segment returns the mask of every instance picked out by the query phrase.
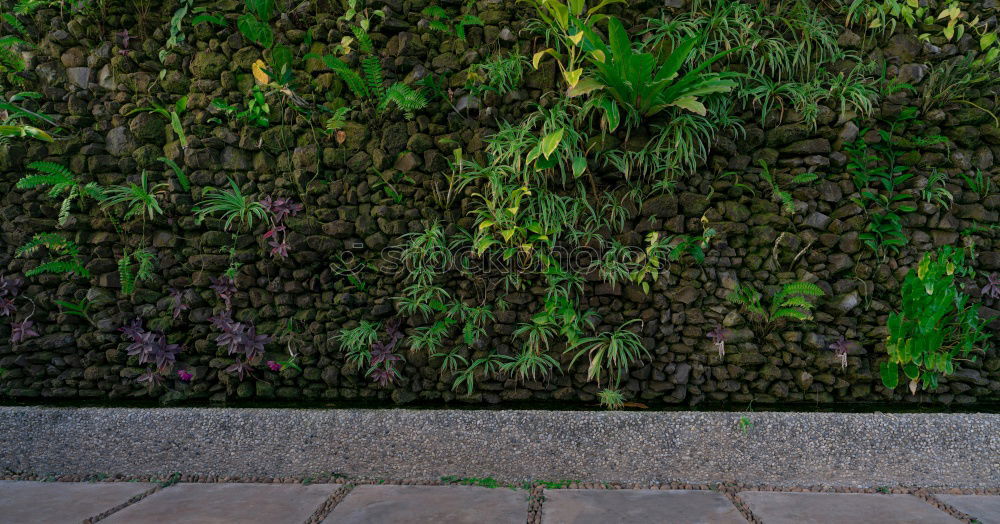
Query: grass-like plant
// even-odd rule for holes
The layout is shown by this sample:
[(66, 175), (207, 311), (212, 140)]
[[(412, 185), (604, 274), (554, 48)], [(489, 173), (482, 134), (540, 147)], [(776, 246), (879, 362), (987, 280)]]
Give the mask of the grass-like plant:
[(613, 331), (600, 333), (595, 336), (580, 339), (565, 351), (573, 353), (570, 368), (580, 358), (586, 356), (588, 361), (587, 374), (588, 380), (593, 380), (600, 384), (605, 373), (609, 374), (609, 381), (613, 388), (617, 388), (622, 376), (626, 374), (631, 366), (645, 358), (651, 358), (651, 354), (645, 347), (639, 335), (627, 327), (640, 320), (636, 319), (626, 322)]
[(265, 208), (255, 199), (249, 195), (244, 195), (235, 180), (228, 178), (230, 189), (222, 189), (211, 187), (205, 188), (203, 198), (195, 210), (195, 214), (201, 219), (211, 215), (218, 215), (224, 223), (224, 229), (228, 231), (235, 221), (238, 229), (252, 230), (256, 220), (266, 220), (267, 216)]
[(162, 215), (163, 211), (157, 199), (157, 194), (165, 192), (168, 186), (164, 183), (149, 185), (147, 173), (143, 170), (140, 180), (140, 184), (130, 183), (126, 185), (111, 186), (104, 189), (104, 197), (102, 201), (102, 206), (109, 207), (124, 205), (126, 210), (122, 217), (123, 221), (136, 217), (142, 217), (151, 220), (157, 215)]

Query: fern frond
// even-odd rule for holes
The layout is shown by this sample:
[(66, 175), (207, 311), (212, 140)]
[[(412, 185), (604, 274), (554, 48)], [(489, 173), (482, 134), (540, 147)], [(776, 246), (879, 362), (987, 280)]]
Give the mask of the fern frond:
[(71, 177), (67, 177), (60, 174), (44, 174), (42, 175), (28, 175), (19, 180), (16, 184), (17, 189), (33, 189), (39, 186), (45, 185), (52, 186), (52, 190), (59, 190), (54, 192), (58, 195), (62, 190), (75, 184), (75, 179)]
[(35, 268), (25, 271), (25, 276), (35, 276), (42, 273), (65, 274), (75, 274), (80, 277), (89, 278), (90, 274), (89, 271), (76, 261), (49, 261), (41, 264)]
[(328, 132), (336, 131), (344, 127), (346, 123), (346, 117), (350, 110), (350, 107), (345, 106), (337, 109), (332, 116), (327, 119), (326, 124), (326, 128)]
[(118, 269), (122, 293), (128, 295), (133, 293), (135, 285), (135, 276), (131, 269), (131, 259), (128, 251), (126, 250), (118, 261)]
[(374, 45), (367, 31), (358, 26), (353, 26), (352, 30), (362, 52), (368, 54), (374, 54)]
[(8, 23), (15, 31), (23, 36), (27, 36), (27, 31), (25, 27), (13, 14), (9, 13), (3, 13), (2, 17), (4, 21)]
[(810, 314), (794, 308), (778, 308), (771, 316), (771, 322), (783, 318), (792, 318), (801, 321), (810, 320), (814, 317)]
[(426, 107), (427, 101), (422, 93), (401, 82), (396, 82), (387, 90), (383, 99), (378, 108), (381, 111), (385, 110), (390, 102), (392, 102), (402, 109), (408, 118), (413, 118), (413, 113), (418, 110)]
[(329, 68), (335, 72), (348, 87), (358, 98), (365, 99), (369, 97), (368, 87), (363, 79), (345, 63), (339, 59), (333, 56), (328, 55), (323, 57), (324, 61)]
[(67, 178), (75, 178), (74, 173), (68, 168), (58, 163), (45, 161), (37, 161), (29, 164), (27, 167), (41, 173), (53, 175), (61, 175)]
[(781, 308), (792, 307), (799, 307), (807, 310), (811, 309), (815, 306), (803, 296), (795, 295), (786, 298), (779, 303), (777, 303), (777, 307)]
[(78, 256), (79, 252), (78, 246), (73, 242), (55, 233), (38, 233), (30, 241), (18, 248), (15, 252), (15, 256), (21, 256), (25, 254), (31, 254), (39, 248), (43, 246), (59, 254), (63, 255)]
[(810, 282), (799, 281), (784, 285), (779, 295), (782, 296), (790, 295), (823, 296), (825, 295), (824, 291), (818, 286)]
[(75, 186), (71, 190), (70, 195), (65, 198), (61, 203), (58, 215), (58, 225), (64, 225), (68, 219), (70, 214), (70, 207), (75, 191)]
[(382, 68), (379, 58), (375, 56), (367, 56), (361, 60), (362, 69), (365, 73), (365, 77), (369, 91), (378, 99), (380, 107), (386, 99), (386, 91), (384, 87)]
[(148, 280), (152, 278), (154, 274), (156, 257), (154, 253), (147, 249), (143, 249), (134, 252), (134, 255), (138, 263), (138, 268), (136, 274), (136, 281)]

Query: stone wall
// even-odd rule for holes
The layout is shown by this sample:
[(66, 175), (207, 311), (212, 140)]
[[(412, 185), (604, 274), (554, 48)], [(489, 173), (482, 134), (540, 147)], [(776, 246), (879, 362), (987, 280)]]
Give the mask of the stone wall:
[[(523, 88), (504, 97), (462, 98), (460, 81), (453, 82), (461, 116), (437, 99), (409, 121), (398, 110), (379, 117), (369, 110), (352, 112), (342, 142), (322, 131), (322, 118), (298, 114), (281, 94), (270, 95), (270, 124), (266, 129), (228, 118), (210, 101), (242, 105), (254, 81), (250, 70), (262, 51), (234, 30), (242, 5), (233, 0), (216, 3), (210, 10), (228, 13), (228, 27), (186, 24), (187, 41), (160, 60), (175, 2), (154, 8), (141, 28), (134, 8), (112, 1), (106, 16), (86, 17), (44, 8), (31, 18), (35, 39), (23, 88), (44, 94), (40, 108), (62, 127), (54, 142), (10, 140), (0, 150), (0, 275), (16, 276), (37, 265), (42, 255), (16, 257), (13, 251), (36, 233), (55, 230), (79, 242), (90, 279), (47, 275), (25, 278), (20, 316), (30, 312), (40, 336), (12, 345), (9, 321), (0, 322), (0, 394), (24, 399), (236, 399), (456, 401), (490, 404), (518, 400), (595, 402), (596, 384), (586, 381), (584, 365), (544, 381), (517, 383), (512, 379), (480, 381), (470, 398), (456, 395), (436, 359), (406, 352), (399, 383), (383, 389), (349, 366), (332, 336), (363, 319), (385, 321), (394, 316), (406, 271), (379, 271), (383, 250), (440, 219), (450, 233), (471, 225), (472, 187), (446, 212), (433, 201), (433, 187), (445, 175), (455, 142), (470, 156), (482, 155), (483, 140), (502, 119), (516, 119), (558, 84), (552, 61), (526, 74)], [(965, 363), (934, 392), (886, 391), (878, 377), (888, 313), (898, 307), (900, 281), (925, 251), (975, 241), (977, 278), (967, 289), (987, 315), (997, 314), (998, 301), (979, 295), (987, 274), (1000, 270), (1000, 248), (995, 231), (968, 229), (997, 224), (1000, 194), (980, 197), (958, 175), (979, 169), (996, 180), (1000, 129), (989, 111), (998, 112), (996, 85), (968, 104), (955, 104), (923, 114), (925, 133), (945, 135), (951, 141), (915, 149), (904, 160), (922, 175), (907, 188), (915, 196), (932, 167), (949, 174), (954, 203), (949, 209), (914, 198), (919, 210), (904, 217), (909, 244), (897, 255), (878, 261), (858, 238), (866, 223), (848, 172), (844, 146), (862, 131), (855, 122), (838, 118), (838, 107), (823, 107), (814, 130), (792, 111), (762, 124), (755, 110), (744, 110), (745, 136), (720, 136), (703, 169), (679, 181), (671, 193), (652, 193), (632, 215), (619, 241), (641, 248), (646, 232), (700, 233), (704, 219), (719, 231), (702, 265), (673, 263), (646, 293), (632, 285), (611, 286), (588, 274), (583, 303), (600, 314), (604, 330), (636, 317), (653, 361), (633, 368), (623, 387), (631, 399), (649, 404), (924, 402), (936, 404), (994, 402), (1000, 398), (1000, 357), (994, 354)], [(218, 220), (195, 221), (193, 210), (207, 186), (224, 187), (231, 176), (247, 194), (285, 196), (304, 204), (304, 211), (287, 220), (288, 259), (270, 257), (261, 229), (238, 238), (235, 317), (254, 321), (259, 332), (276, 335), (291, 324), (298, 333), (278, 336), (263, 360), (282, 360), (289, 344), (299, 353), (298, 366), (275, 372), (260, 364), (245, 379), (224, 371), (234, 360), (216, 345), (209, 319), (221, 304), (209, 284), (228, 267), (231, 236)], [(420, 14), (427, 0), (374, 0), (388, 14), (371, 32), (388, 77), (401, 80), (460, 71), (496, 50), (516, 49), (528, 57), (542, 44), (524, 27), (532, 12), (525, 6), (483, 0), (474, 5), (485, 26), (469, 28), (466, 42), (428, 29)], [(161, 201), (165, 214), (144, 226), (158, 260), (157, 273), (130, 296), (121, 293), (115, 258), (121, 254), (121, 237), (95, 204), (74, 205), (67, 224), (57, 227), (58, 201), (14, 186), (30, 161), (62, 162), (85, 180), (107, 185), (136, 181), (142, 170), (170, 191)], [(318, 60), (301, 58), (308, 52), (329, 53), (343, 35), (336, 20), (343, 9), (307, 1), (287, 8), (274, 24), (277, 39), (294, 49), (298, 94), (314, 105), (350, 96), (340, 80)], [(762, 337), (724, 296), (741, 281), (765, 290), (793, 280), (810, 280), (825, 290), (812, 323), (782, 325)], [(903, 26), (878, 42), (844, 29), (839, 43), (870, 60), (886, 59), (888, 75), (923, 87), (929, 66), (977, 47), (970, 37), (955, 43), (921, 41)], [(146, 370), (127, 354), (119, 328), (137, 317), (183, 347), (175, 367), (193, 374), (189, 383), (172, 376), (153, 390), (135, 379)], [(511, 308), (499, 312), (485, 339), (462, 351), (470, 361), (489, 347), (510, 354), (514, 327), (540, 308), (543, 288), (530, 286), (505, 297)], [(822, 174), (815, 183), (793, 185), (794, 214), (785, 213), (756, 172), (761, 159), (783, 180), (807, 170)], [(189, 144), (183, 149), (166, 119), (149, 112), (130, 113), (156, 99), (169, 105), (186, 95), (189, 103), (181, 118)], [(889, 119), (922, 95), (903, 91), (884, 100), (876, 115)], [(342, 256), (373, 262), (373, 268), (357, 273), (364, 291), (338, 270)], [(54, 300), (76, 301), (89, 299), (91, 321), (63, 313)], [(720, 323), (731, 331), (724, 356), (718, 353), (706, 334)], [(477, 284), (455, 277), (445, 283), (458, 297), (476, 297)], [(175, 160), (190, 177), (191, 190), (184, 190), (158, 156)], [(846, 369), (828, 347), (842, 336), (851, 344)], [(656, 5), (635, 3), (619, 16), (656, 14)], [(175, 319), (170, 289), (181, 290), (186, 309)], [(996, 18), (997, 10), (983, 1), (982, 16)], [(390, 180), (401, 198), (394, 198), (380, 180)], [(132, 242), (142, 232), (134, 224), (126, 230)]]

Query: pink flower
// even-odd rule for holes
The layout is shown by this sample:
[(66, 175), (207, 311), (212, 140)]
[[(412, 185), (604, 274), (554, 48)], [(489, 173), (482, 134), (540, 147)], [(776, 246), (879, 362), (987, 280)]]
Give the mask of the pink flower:
[(271, 371), (275, 371), (276, 372), (281, 370), (282, 366), (276, 362), (272, 360), (266, 363), (266, 364)]
[(177, 371), (179, 379), (183, 382), (190, 382), (193, 376), (193, 375), (185, 370), (180, 370), (178, 372)]

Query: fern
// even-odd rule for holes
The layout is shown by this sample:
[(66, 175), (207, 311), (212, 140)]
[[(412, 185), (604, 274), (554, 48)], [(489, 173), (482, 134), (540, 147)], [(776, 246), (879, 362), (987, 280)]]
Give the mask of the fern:
[(16, 183), (16, 187), (20, 189), (33, 189), (42, 186), (51, 186), (48, 192), (50, 199), (66, 194), (59, 206), (58, 224), (64, 225), (69, 216), (71, 203), (84, 197), (88, 197), (97, 200), (102, 200), (104, 196), (103, 190), (94, 182), (81, 184), (74, 174), (67, 167), (51, 162), (33, 162), (27, 166), (40, 174), (25, 176)]
[(812, 320), (813, 316), (811, 312), (815, 306), (808, 297), (820, 297), (826, 293), (814, 283), (799, 281), (786, 284), (770, 299), (770, 306), (766, 311), (761, 302), (762, 294), (751, 286), (742, 284), (726, 297), (731, 302), (742, 307), (756, 317), (758, 321), (765, 325), (769, 325), (781, 319), (790, 319), (800, 321)]
[(322, 58), (326, 65), (337, 74), (353, 93), (357, 97), (366, 100), (369, 96), (368, 88), (364, 80), (344, 62), (336, 57), (331, 55), (327, 55)]
[(30, 270), (25, 271), (25, 276), (33, 276), (44, 273), (65, 274), (75, 274), (82, 277), (89, 277), (90, 274), (79, 261), (79, 247), (73, 242), (55, 233), (41, 233), (36, 235), (30, 240), (15, 251), (15, 256), (33, 255), (40, 247), (46, 247), (52, 255), (56, 255), (59, 259), (45, 262)]
[(362, 69), (365, 73), (365, 77), (369, 91), (379, 102), (380, 106), (385, 101), (386, 92), (384, 85), (383, 74), (380, 61), (376, 56), (367, 56), (361, 60)]
[(121, 287), (123, 293), (129, 295), (133, 293), (135, 286), (135, 276), (131, 269), (131, 261), (129, 251), (125, 250), (122, 256), (118, 261), (118, 269)]
[(155, 273), (155, 254), (147, 248), (130, 251), (126, 249), (123, 253), (122, 257), (118, 260), (118, 268), (121, 285), (122, 293), (130, 296), (135, 291), (137, 282), (151, 280)]
[(327, 119), (326, 124), (326, 128), (328, 132), (333, 132), (342, 129), (346, 123), (346, 117), (350, 110), (350, 107), (344, 106), (335, 110), (332, 116)]
[(420, 91), (414, 89), (402, 82), (397, 82), (390, 87), (385, 93), (384, 97), (379, 105), (379, 111), (385, 110), (390, 102), (395, 103), (399, 108), (403, 110), (407, 118), (413, 118), (414, 112), (427, 106), (427, 100)]
[(27, 36), (27, 30), (23, 24), (13, 14), (9, 13), (3, 13), (2, 17), (5, 22), (9, 25), (19, 34), (23, 36)]
[(362, 52), (369, 54), (374, 54), (374, 45), (369, 35), (366, 30), (358, 26), (353, 26), (352, 30)]

